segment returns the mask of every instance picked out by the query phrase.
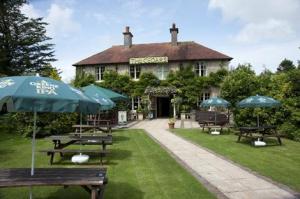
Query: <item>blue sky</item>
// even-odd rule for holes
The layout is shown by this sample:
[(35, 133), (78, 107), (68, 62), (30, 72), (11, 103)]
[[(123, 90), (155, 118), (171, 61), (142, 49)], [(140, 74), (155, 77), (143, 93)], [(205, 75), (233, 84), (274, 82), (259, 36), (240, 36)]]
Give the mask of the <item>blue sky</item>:
[(55, 54), (58, 61), (51, 63), (62, 71), (63, 80), (67, 82), (74, 78), (75, 69), (72, 65), (80, 60), (114, 45), (119, 45), (123, 43), (123, 33), (125, 26), (129, 26), (134, 36), (133, 43), (146, 43), (170, 41), (169, 29), (172, 23), (176, 23), (179, 29), (178, 41), (194, 41), (224, 53), (234, 58), (230, 65), (233, 69), (240, 63), (251, 63), (257, 74), (266, 68), (275, 71), (281, 60), (287, 58), (296, 61), (300, 59), (300, 11), (300, 0), (254, 0), (250, 1), (230, 0), (153, 0), (149, 1), (143, 0), (44, 0), (30, 0), (28, 5), (22, 6), (22, 12), (31, 17), (43, 17), (45, 21), (49, 23), (47, 27), (47, 34), (54, 39), (52, 41), (55, 45)]

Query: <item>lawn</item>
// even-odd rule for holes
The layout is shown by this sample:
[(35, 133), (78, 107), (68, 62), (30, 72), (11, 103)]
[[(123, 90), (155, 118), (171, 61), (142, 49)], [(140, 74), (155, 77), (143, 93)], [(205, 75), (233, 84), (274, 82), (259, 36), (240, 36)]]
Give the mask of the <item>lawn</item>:
[(300, 143), (285, 139), (283, 139), (283, 145), (269, 146), (260, 148), (251, 146), (248, 140), (241, 143), (236, 143), (237, 136), (230, 134), (226, 135), (214, 136), (203, 132), (199, 129), (177, 129), (173, 132), (180, 136), (181, 136), (213, 151), (223, 156), (260, 174), (268, 177), (276, 181), (286, 185), (295, 190), (300, 192)]
[[(108, 169), (108, 174), (109, 182), (106, 190), (104, 196), (107, 199), (128, 198), (132, 199), (149, 198), (153, 198), (157, 199), (162, 198), (215, 198), (212, 194), (205, 189), (199, 182), (182, 167), (163, 149), (141, 130), (125, 130), (114, 132), (114, 145), (107, 147), (111, 150), (111, 154), (104, 160), (109, 160), (105, 164)], [(31, 144), (30, 140), (19, 136), (1, 132), (0, 143), (0, 168), (30, 167), (31, 148)], [(70, 187), (66, 189), (62, 187), (35, 187), (33, 190), (35, 198), (42, 199), (62, 199), (69, 198), (76, 199), (89, 198), (88, 194), (81, 188), (77, 187)], [(28, 188), (6, 188), (0, 190), (0, 198), (11, 199), (20, 198), (28, 198)], [(37, 153), (36, 163), (37, 167), (51, 167), (48, 163), (49, 159), (45, 154)], [(37, 150), (53, 147), (49, 140), (39, 139), (37, 142)], [(55, 167), (79, 167), (72, 164), (68, 160), (58, 161), (61, 159), (57, 157)], [(87, 166), (97, 167), (99, 160), (94, 158)]]

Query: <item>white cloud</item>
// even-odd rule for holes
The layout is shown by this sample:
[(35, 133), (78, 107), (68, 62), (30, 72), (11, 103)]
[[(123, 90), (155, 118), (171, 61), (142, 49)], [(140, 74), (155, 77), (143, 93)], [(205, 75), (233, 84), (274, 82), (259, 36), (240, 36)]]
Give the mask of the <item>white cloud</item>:
[(220, 10), (225, 21), (238, 21), (242, 27), (235, 37), (235, 40), (239, 42), (253, 42), (253, 43), (266, 40), (269, 41), (269, 39), (276, 40), (280, 40), (294, 37), (296, 32), (299, 32), (300, 28), (299, 20), (300, 16), (300, 0), (255, 0), (247, 1), (225, 0), (209, 0), (209, 9), (218, 9)]
[(294, 31), (290, 25), (290, 24), (285, 21), (274, 20), (273, 19), (260, 23), (249, 23), (244, 26), (240, 31), (236, 37), (235, 40), (242, 43), (256, 43), (262, 41), (270, 41), (279, 39), (284, 40), (285, 40), (287, 36), (293, 36), (295, 32)]
[(47, 27), (47, 31), (49, 35), (55, 37), (53, 36), (61, 35), (65, 37), (69, 36), (70, 33), (77, 31), (80, 29), (80, 24), (73, 19), (73, 9), (66, 7), (62, 7), (59, 5), (54, 3), (54, 5), (53, 3), (48, 11), (48, 15), (45, 17), (45, 21), (49, 23)]
[(37, 18), (41, 16), (39, 12), (30, 4), (24, 4), (21, 8), (21, 12), (27, 16), (27, 17), (32, 18)]

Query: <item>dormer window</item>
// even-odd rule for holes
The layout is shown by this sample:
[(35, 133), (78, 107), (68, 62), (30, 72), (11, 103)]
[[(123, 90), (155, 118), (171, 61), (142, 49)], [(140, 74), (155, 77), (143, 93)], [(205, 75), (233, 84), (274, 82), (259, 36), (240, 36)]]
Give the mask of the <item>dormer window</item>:
[(96, 81), (103, 81), (105, 69), (105, 66), (99, 66), (101, 67), (96, 67)]
[(194, 70), (197, 75), (200, 76), (207, 76), (207, 70), (206, 66), (204, 62), (200, 62), (198, 63), (197, 63)]
[(140, 75), (140, 73), (141, 69), (139, 65), (131, 65), (130, 68), (130, 72), (129, 70), (130, 74), (130, 77), (135, 80), (139, 79)]

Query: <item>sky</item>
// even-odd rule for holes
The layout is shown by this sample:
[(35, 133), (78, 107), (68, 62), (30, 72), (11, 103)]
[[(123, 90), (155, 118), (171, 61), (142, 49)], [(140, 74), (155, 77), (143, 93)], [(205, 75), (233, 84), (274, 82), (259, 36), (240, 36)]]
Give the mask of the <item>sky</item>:
[(234, 68), (239, 64), (250, 63), (257, 74), (267, 69), (275, 71), (281, 61), (286, 58), (296, 62), (300, 59), (300, 0), (253, 0), (249, 1), (233, 0), (106, 0), (29, 0), (29, 4), (24, 5), (20, 10), (29, 17), (43, 17), (48, 24), (46, 34), (52, 38), (51, 43), (55, 44), (55, 55), (58, 60), (51, 65), (61, 70), (63, 81), (68, 82), (75, 77), (75, 68), (72, 64), (115, 45), (123, 44), (123, 33), (125, 26), (129, 26), (133, 36), (133, 44), (143, 43), (167, 42), (171, 39), (169, 29), (174, 22), (179, 29), (178, 41), (194, 41), (225, 54), (234, 58), (230, 64), (230, 68)]

